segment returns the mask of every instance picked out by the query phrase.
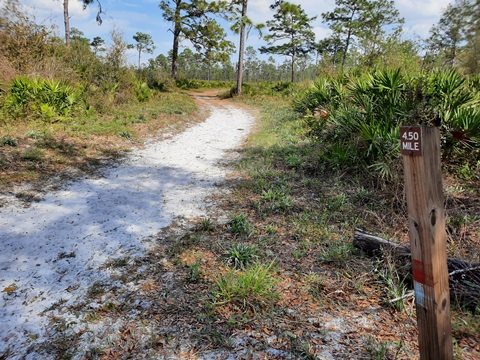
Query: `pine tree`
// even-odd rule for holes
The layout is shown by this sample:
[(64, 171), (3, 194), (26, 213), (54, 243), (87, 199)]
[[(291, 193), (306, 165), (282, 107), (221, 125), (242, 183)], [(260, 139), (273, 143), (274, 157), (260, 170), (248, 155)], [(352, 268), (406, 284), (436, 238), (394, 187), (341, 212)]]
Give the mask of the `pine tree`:
[[(294, 82), (295, 67), (295, 63), (298, 58), (304, 57), (315, 48), (315, 36), (312, 30), (311, 22), (317, 17), (308, 17), (300, 5), (297, 5), (281, 0), (271, 6), (276, 12), (273, 20), (266, 21), (269, 32), (265, 37), (269, 45), (260, 48), (260, 53), (266, 53), (277, 54), (290, 57), (290, 68), (291, 82)], [(281, 45), (272, 45), (280, 41)]]
[(141, 60), (141, 56), (142, 52), (144, 53), (148, 53), (152, 54), (155, 47), (151, 35), (140, 32), (137, 32), (133, 37), (133, 38), (136, 42), (135, 46), (138, 52), (138, 69), (140, 69)]
[(225, 57), (228, 53), (232, 51), (233, 44), (225, 39), (225, 33), (215, 20), (210, 17), (213, 14), (218, 14), (224, 9), (225, 3), (209, 2), (205, 0), (161, 0), (159, 7), (163, 11), (162, 15), (165, 20), (172, 23), (173, 27), (172, 31), (173, 39), (171, 73), (173, 78), (178, 78), (178, 60), (180, 39), (183, 38), (191, 42), (197, 52), (201, 53), (204, 58), (209, 61), (216, 61)]

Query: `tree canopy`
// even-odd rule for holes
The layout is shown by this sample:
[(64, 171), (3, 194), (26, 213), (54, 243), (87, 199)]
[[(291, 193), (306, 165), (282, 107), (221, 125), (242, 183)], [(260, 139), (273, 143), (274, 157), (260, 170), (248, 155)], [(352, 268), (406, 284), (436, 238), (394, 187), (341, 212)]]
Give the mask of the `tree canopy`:
[(445, 9), (438, 23), (431, 27), (429, 40), (427, 40), (429, 53), (429, 60), (434, 59), (438, 65), (442, 66), (447, 65), (451, 67), (464, 67), (466, 71), (473, 74), (478, 72), (480, 68), (480, 0), (456, 0)]
[(140, 69), (141, 63), (141, 56), (142, 52), (144, 53), (148, 53), (152, 54), (155, 47), (151, 35), (140, 32), (137, 32), (133, 37), (133, 38), (136, 42), (135, 46), (138, 52), (138, 69)]
[(163, 18), (168, 22), (172, 23), (173, 27), (170, 31), (173, 33), (172, 64), (171, 68), (173, 77), (177, 79), (178, 73), (178, 58), (180, 39), (182, 38), (188, 40), (201, 55), (208, 61), (218, 61), (225, 58), (233, 50), (233, 44), (229, 41), (225, 39), (226, 35), (224, 29), (210, 16), (219, 13), (225, 9), (225, 2), (209, 2), (205, 0), (161, 0), (159, 6), (162, 11)]

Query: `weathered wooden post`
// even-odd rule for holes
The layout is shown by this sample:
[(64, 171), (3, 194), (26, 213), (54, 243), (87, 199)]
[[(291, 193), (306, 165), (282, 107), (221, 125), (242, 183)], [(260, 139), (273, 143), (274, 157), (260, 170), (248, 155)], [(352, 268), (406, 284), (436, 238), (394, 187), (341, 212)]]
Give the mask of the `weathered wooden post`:
[(453, 348), (451, 330), (450, 305), (446, 249), (445, 212), (441, 173), (440, 138), (438, 129), (433, 127), (413, 126), (400, 127), (401, 145), (405, 174), (406, 194), (409, 222), (409, 228), (417, 320), (419, 335), (420, 358), (434, 360), (453, 359)]

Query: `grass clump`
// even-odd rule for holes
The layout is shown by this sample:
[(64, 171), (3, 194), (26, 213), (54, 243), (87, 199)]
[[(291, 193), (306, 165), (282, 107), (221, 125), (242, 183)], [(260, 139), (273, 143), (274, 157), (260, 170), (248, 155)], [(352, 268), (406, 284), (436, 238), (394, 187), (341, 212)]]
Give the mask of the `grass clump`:
[(18, 145), (18, 141), (12, 137), (10, 136), (4, 136), (0, 138), (0, 146), (9, 146), (14, 147)]
[(337, 241), (333, 242), (327, 244), (323, 246), (321, 250), (321, 254), (318, 260), (321, 263), (332, 263), (343, 264), (347, 263), (352, 256), (355, 250), (353, 246), (350, 242)]
[(203, 217), (200, 221), (198, 226), (200, 230), (210, 232), (215, 230), (216, 228), (215, 222), (209, 217)]
[(377, 274), (378, 281), (381, 286), (384, 293), (384, 305), (392, 308), (398, 311), (403, 312), (406, 308), (406, 301), (411, 298), (413, 294), (413, 291), (409, 291), (407, 279), (411, 270), (405, 264), (401, 265), (394, 257), (395, 256), (388, 252), (383, 252), (381, 259), (377, 259), (372, 266), (373, 272)]
[(246, 215), (242, 214), (238, 214), (233, 216), (228, 225), (231, 232), (237, 235), (244, 236), (250, 236), (254, 229), (252, 225), (248, 222)]
[(22, 157), (25, 160), (35, 162), (42, 162), (44, 158), (45, 155), (43, 151), (39, 149), (35, 148), (31, 148), (26, 150)]
[(279, 188), (273, 189), (263, 190), (261, 196), (261, 207), (267, 212), (273, 212), (271, 213), (280, 212), (284, 212), (290, 210), (294, 205), (294, 201), (292, 197), (288, 195), (285, 188)]
[(228, 258), (227, 263), (237, 269), (243, 269), (250, 265), (258, 259), (258, 251), (256, 247), (248, 244), (242, 243), (235, 243), (227, 252)]
[(216, 282), (216, 289), (214, 295), (216, 305), (232, 304), (242, 309), (253, 308), (260, 306), (270, 305), (272, 301), (278, 298), (278, 294), (275, 289), (275, 285), (277, 281), (273, 275), (273, 267), (274, 263), (273, 261), (268, 265), (257, 263), (241, 271), (235, 270), (231, 270), (227, 273), (219, 277)]

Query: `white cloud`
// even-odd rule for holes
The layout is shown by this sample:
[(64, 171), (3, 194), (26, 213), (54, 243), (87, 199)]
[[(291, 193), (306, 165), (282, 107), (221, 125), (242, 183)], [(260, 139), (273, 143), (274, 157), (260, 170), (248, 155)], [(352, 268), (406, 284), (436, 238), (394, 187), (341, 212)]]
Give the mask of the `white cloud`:
[[(310, 17), (317, 16), (317, 22), (321, 22), (321, 14), (324, 12), (331, 11), (334, 7), (334, 0), (290, 0), (290, 2), (300, 5), (305, 10), (306, 14)], [(270, 5), (275, 2), (272, 0), (256, 0), (249, 3), (248, 12), (250, 17), (256, 22), (265, 22), (273, 18), (274, 11), (270, 9)]]
[[(63, 17), (63, 2), (59, 0), (26, 0), (24, 3), (25, 6), (35, 17), (43, 19), (61, 17)], [(69, 13), (70, 17), (77, 17), (85, 19), (89, 17), (91, 11), (89, 6), (83, 11), (83, 3), (79, 0), (69, 0)]]
[(397, 0), (396, 4), (401, 16), (405, 18), (404, 31), (407, 36), (417, 35), (424, 39), (428, 37), (430, 28), (438, 22), (443, 12), (451, 1), (449, 0), (423, 0), (419, 1), (409, 0)]
[(331, 35), (331, 30), (324, 26), (317, 26), (313, 28), (314, 34), (315, 32), (316, 40), (318, 41), (322, 39), (324, 39)]
[(451, 1), (449, 0), (423, 0), (419, 1), (411, 0), (396, 0), (395, 3), (402, 16), (410, 20), (417, 19), (427, 19), (438, 18)]
[(269, 7), (271, 3), (271, 1), (267, 0), (256, 0), (258, 1), (253, 1), (248, 7), (248, 15), (252, 18), (253, 22), (258, 23), (264, 23), (272, 17), (272, 12)]

